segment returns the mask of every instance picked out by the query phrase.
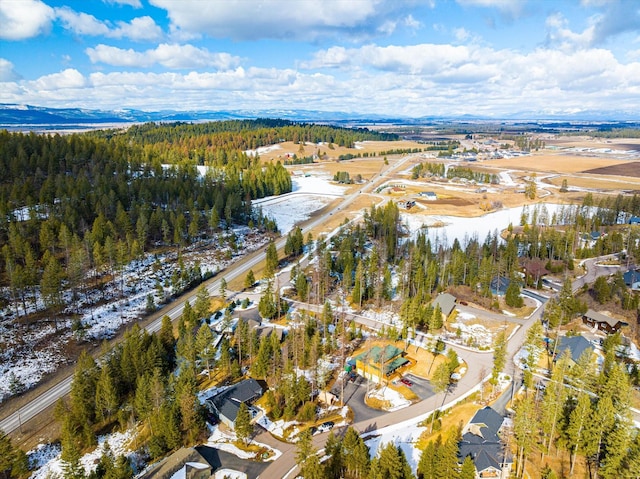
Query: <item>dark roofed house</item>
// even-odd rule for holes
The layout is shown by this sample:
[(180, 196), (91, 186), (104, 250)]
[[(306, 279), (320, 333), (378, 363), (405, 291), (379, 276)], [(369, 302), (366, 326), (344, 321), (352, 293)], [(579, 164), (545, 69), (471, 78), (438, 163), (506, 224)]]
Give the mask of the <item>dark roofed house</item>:
[(429, 191), (423, 191), (419, 193), (419, 196), (426, 198), (428, 200), (433, 201), (437, 200), (437, 195), (435, 192)]
[(506, 446), (501, 440), (499, 435), (504, 418), (490, 407), (485, 407), (477, 412), (466, 427), (459, 445), (459, 462), (462, 463), (466, 457), (470, 455), (476, 469), (476, 478), (492, 477), (504, 479), (509, 478), (512, 462), (512, 458)]
[(270, 337), (274, 333), (277, 337), (279, 342), (282, 342), (284, 335), (284, 329), (273, 326), (261, 326), (254, 328), (256, 332), (259, 339), (261, 339), (264, 337)]
[(570, 354), (570, 365), (577, 363), (579, 359), (585, 351), (589, 351), (593, 352), (594, 348), (588, 340), (581, 336), (564, 336), (558, 339), (558, 343), (555, 354), (554, 361), (559, 358), (568, 350)]
[(503, 276), (496, 276), (491, 280), (490, 285), (490, 289), (492, 294), (500, 296), (504, 296), (509, 285), (511, 281), (510, 279)]
[(601, 313), (589, 309), (583, 316), (583, 322), (592, 327), (597, 327), (598, 329), (607, 333), (615, 333), (624, 326), (629, 325), (626, 322), (616, 319), (610, 317)]
[(266, 389), (260, 382), (252, 378), (242, 381), (223, 391), (205, 400), (205, 404), (211, 413), (216, 415), (221, 422), (232, 428), (234, 428), (238, 411), (241, 403), (245, 403), (253, 413), (257, 412), (251, 408), (253, 402), (260, 398)]
[(626, 285), (630, 288), (635, 291), (640, 291), (640, 270), (636, 269), (631, 269), (623, 274), (623, 278)]
[[(488, 406), (480, 410), (479, 409), (466, 427), (470, 430), (476, 430), (481, 431), (484, 429), (490, 432), (491, 436), (495, 436), (499, 433), (505, 418), (492, 408)], [(487, 439), (489, 438), (483, 434), (477, 434)]]
[(201, 453), (197, 448), (191, 447), (187, 448), (181, 448), (172, 454), (163, 461), (152, 467), (140, 477), (144, 479), (175, 479), (179, 478), (190, 479), (209, 479), (214, 468)]
[(457, 299), (456, 297), (448, 293), (440, 293), (435, 299), (432, 304), (433, 307), (439, 306), (442, 313), (447, 318), (455, 308)]

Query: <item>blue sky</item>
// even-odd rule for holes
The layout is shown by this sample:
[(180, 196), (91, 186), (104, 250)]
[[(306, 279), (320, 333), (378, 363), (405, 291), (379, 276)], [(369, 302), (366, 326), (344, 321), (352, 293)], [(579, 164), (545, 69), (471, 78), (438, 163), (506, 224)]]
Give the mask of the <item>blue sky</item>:
[(56, 107), (159, 110), (302, 109), (413, 117), (474, 114), (501, 117), (524, 112), (536, 116), (594, 111), (637, 113), (640, 108), (640, 1), (634, 0), (96, 0), (74, 1), (32, 0), (0, 0), (0, 102)]

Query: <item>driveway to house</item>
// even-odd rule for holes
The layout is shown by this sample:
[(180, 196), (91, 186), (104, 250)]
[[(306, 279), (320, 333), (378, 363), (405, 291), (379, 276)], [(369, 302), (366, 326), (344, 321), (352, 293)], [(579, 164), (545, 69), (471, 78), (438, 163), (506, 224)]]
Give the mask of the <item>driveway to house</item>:
[[(357, 422), (369, 420), (372, 420), (385, 414), (387, 412), (376, 409), (370, 407), (365, 404), (365, 397), (367, 390), (367, 383), (366, 379), (358, 375), (354, 381), (348, 381), (345, 385), (345, 405), (348, 405), (354, 413), (354, 421)], [(339, 389), (337, 392), (339, 397), (340, 392)]]
[(407, 379), (413, 383), (410, 389), (422, 400), (427, 399), (435, 394), (429, 380), (416, 376), (410, 373), (403, 375), (403, 377)]

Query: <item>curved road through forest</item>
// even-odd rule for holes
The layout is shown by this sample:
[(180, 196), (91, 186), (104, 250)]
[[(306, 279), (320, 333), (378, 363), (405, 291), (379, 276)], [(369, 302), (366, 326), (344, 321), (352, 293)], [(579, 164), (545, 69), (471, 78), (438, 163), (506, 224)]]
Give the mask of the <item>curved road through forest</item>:
[[(0, 429), (9, 434), (16, 430), (28, 421), (43, 412), (56, 403), (58, 399), (65, 396), (69, 393), (73, 377), (71, 374), (41, 393), (34, 399), (0, 421)], [(368, 193), (388, 179), (389, 174), (399, 169), (407, 162), (412, 159), (412, 154), (401, 158), (392, 165), (384, 165), (379, 174), (370, 181), (344, 198), (336, 205), (305, 224), (303, 231), (305, 233), (325, 224), (335, 212), (344, 211), (356, 200), (361, 193)], [(220, 291), (220, 281), (224, 277), (227, 282), (243, 276), (250, 270), (254, 268), (264, 260), (264, 247), (245, 257), (218, 274), (216, 278), (209, 281), (205, 284), (209, 292), (215, 295)], [(185, 301), (190, 300), (194, 295), (193, 291), (184, 295), (174, 302), (155, 313), (156, 318), (144, 328), (151, 333), (159, 331), (163, 316), (167, 315), (173, 320), (177, 319), (182, 313)], [(275, 242), (277, 250), (282, 250), (287, 238), (281, 237)]]

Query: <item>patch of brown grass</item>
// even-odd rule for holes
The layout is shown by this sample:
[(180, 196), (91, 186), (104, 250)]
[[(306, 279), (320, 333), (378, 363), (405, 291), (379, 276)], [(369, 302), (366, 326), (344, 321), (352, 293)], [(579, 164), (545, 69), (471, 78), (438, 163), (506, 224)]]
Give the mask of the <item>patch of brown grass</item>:
[(600, 175), (595, 175), (583, 174), (581, 175), (559, 176), (547, 179), (546, 182), (550, 183), (557, 186), (561, 186), (564, 179), (566, 178), (569, 188), (576, 187), (593, 189), (610, 190), (618, 191), (623, 189), (627, 190), (640, 189), (640, 179), (636, 179), (627, 177), (615, 177)]
[(411, 367), (410, 372), (415, 375), (422, 378), (430, 379), (441, 363), (446, 362), (446, 357), (443, 355), (437, 355), (417, 346), (415, 348), (411, 346), (407, 352), (411, 357), (415, 359), (415, 364)]
[(377, 397), (365, 397), (365, 404), (369, 407), (380, 410), (388, 410), (391, 406), (391, 402), (388, 400), (384, 400)]
[(398, 149), (411, 149), (416, 148), (423, 149), (425, 145), (412, 141), (401, 140), (397, 141), (366, 141), (358, 144), (359, 148), (351, 148), (341, 147), (334, 144), (332, 149), (327, 144), (320, 145), (313, 143), (296, 144), (292, 142), (287, 142), (279, 143), (279, 148), (260, 154), (260, 158), (265, 161), (279, 160), (283, 162), (287, 159), (287, 155), (291, 156), (295, 154), (298, 157), (305, 157), (316, 155), (322, 160), (335, 161), (342, 155), (351, 154), (356, 155), (361, 154), (377, 155), (381, 152)]
[(443, 435), (443, 439), (447, 437), (451, 434), (455, 434), (458, 427), (467, 423), (473, 416), (481, 406), (472, 401), (467, 403), (459, 404), (446, 411), (445, 415), (440, 418), (441, 426), (438, 431), (433, 431), (430, 435), (428, 427), (421, 435), (416, 443), (416, 448), (423, 450), (429, 442), (435, 440), (439, 435)]

